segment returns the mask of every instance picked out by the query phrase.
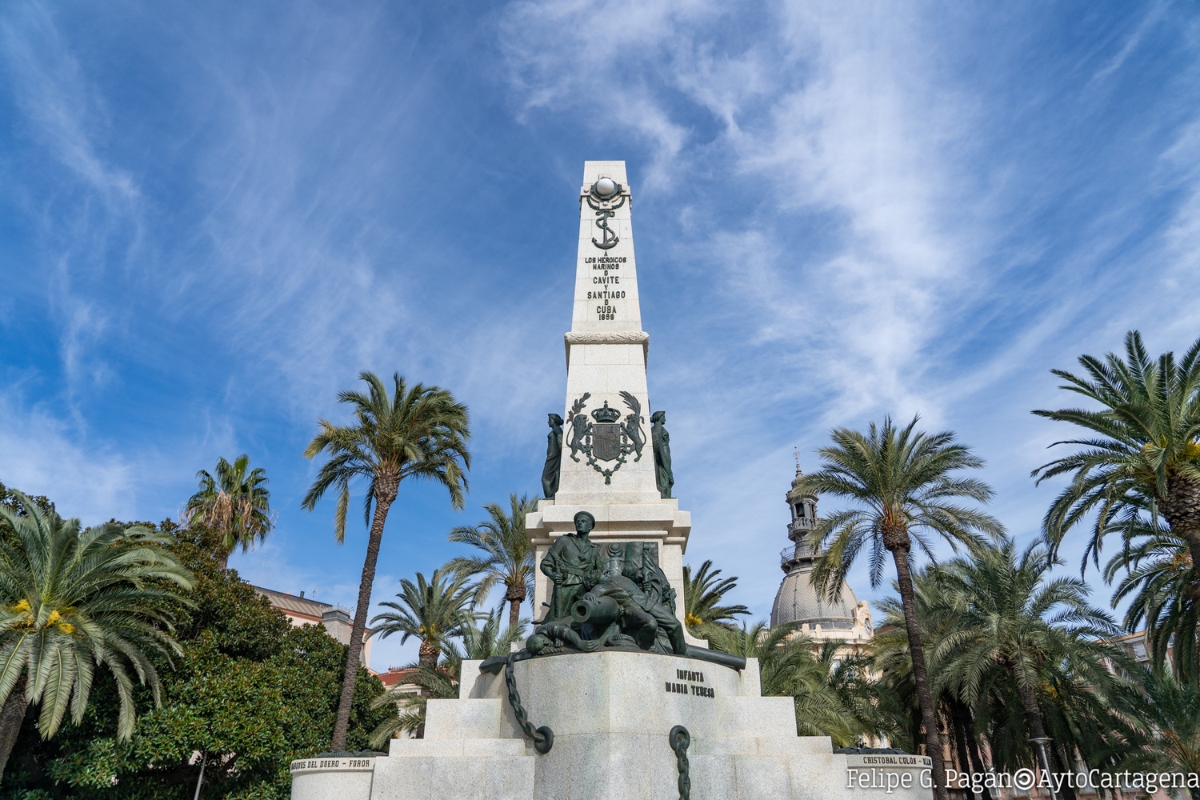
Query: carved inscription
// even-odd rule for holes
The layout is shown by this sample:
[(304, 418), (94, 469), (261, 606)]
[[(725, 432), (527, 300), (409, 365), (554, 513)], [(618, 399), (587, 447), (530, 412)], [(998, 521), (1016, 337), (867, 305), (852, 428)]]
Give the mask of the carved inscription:
[(334, 769), (373, 769), (373, 759), (361, 758), (351, 758), (349, 759), (317, 759), (293, 761), (290, 766), (290, 770), (294, 772), (305, 770), (321, 769), (325, 770)]
[(689, 694), (696, 697), (715, 698), (715, 692), (713, 688), (704, 685), (703, 672), (676, 669), (676, 681), (665, 681), (665, 693), (684, 694)]
[(616, 301), (625, 299), (627, 293), (621, 286), (620, 270), (622, 265), (627, 263), (627, 256), (597, 256), (585, 258), (585, 263), (590, 264), (592, 271), (592, 287), (588, 292), (587, 300), (598, 301), (593, 308), (598, 320), (616, 320), (619, 312)]

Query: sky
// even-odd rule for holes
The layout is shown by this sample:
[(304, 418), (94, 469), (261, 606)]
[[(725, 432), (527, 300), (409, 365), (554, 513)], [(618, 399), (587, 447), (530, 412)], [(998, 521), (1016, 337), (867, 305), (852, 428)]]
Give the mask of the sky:
[[(359, 514), (341, 546), (333, 538), (334, 497), (307, 513), (299, 505), (320, 464), (302, 457), (320, 419), (349, 420), (337, 397), (364, 369), (444, 387), (470, 407), (473, 462), (466, 510), (456, 513), (438, 485), (404, 485), (388, 519), (373, 601), (465, 550), (446, 541), (450, 528), (482, 521), (484, 504), (539, 491), (548, 413), (564, 405), (563, 334), (570, 326), (582, 162), (620, 158), (629, 166), (652, 407), (669, 411), (676, 495), (694, 523), (685, 562), (709, 560), (739, 582), (731, 598), (766, 618), (780, 580), (795, 448), (810, 471), (833, 426), (865, 427), (888, 416), (955, 433), (988, 463), (980, 474), (997, 492), (988, 508), (1020, 542), (1032, 541), (1061, 482), (1035, 486), (1029, 472), (1053, 457), (1047, 446), (1071, 433), (1029, 411), (1074, 405), (1050, 370), (1075, 368), (1078, 356), (1120, 350), (1126, 330), (1140, 329), (1151, 352), (1182, 351), (1200, 334), (1200, 14), (1191, 3), (920, 3), (517, 0), (509, 3), (271, 2), (5, 2), (0, 14), (0, 483), (48, 497), (85, 523), (177, 517), (202, 470), (243, 453), (267, 472), (278, 525), (264, 544), (230, 562), (251, 583), (353, 607), (367, 536)], [(375, 670), (413, 660), (415, 643), (375, 642)], [(880, 599), (863, 562), (850, 575), (859, 597)], [(1083, 531), (1064, 543), (1065, 572), (1077, 572)], [(1094, 601), (1106, 607), (1112, 590), (1090, 570)]]

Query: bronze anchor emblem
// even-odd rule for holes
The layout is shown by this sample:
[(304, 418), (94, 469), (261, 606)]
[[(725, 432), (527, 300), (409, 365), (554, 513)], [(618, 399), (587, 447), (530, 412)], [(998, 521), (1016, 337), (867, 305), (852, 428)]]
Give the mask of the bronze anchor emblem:
[(609, 226), (608, 221), (615, 217), (615, 211), (624, 205), (627, 196), (623, 193), (624, 187), (608, 178), (601, 178), (591, 188), (586, 197), (588, 204), (596, 213), (597, 219), (595, 224), (601, 230), (602, 234), (600, 241), (593, 237), (592, 242), (595, 246), (603, 250), (608, 250), (614, 247), (620, 240), (618, 236)]

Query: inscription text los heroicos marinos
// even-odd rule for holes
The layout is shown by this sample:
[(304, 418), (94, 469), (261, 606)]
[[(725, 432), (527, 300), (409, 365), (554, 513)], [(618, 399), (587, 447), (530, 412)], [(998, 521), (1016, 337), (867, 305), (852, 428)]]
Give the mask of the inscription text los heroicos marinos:
[(592, 282), (596, 289), (588, 291), (588, 300), (598, 300), (602, 302), (594, 307), (599, 320), (617, 320), (618, 307), (612, 304), (614, 300), (620, 300), (626, 297), (625, 290), (620, 288), (620, 269), (622, 264), (627, 263), (627, 257), (620, 256), (585, 257), (585, 263), (590, 264), (594, 272)]
[[(703, 685), (704, 679), (702, 672), (676, 669), (676, 682), (669, 681), (665, 682), (665, 693), (688, 694), (693, 696), (709, 698), (715, 697), (715, 690), (710, 687)], [(684, 683), (679, 681), (688, 681)]]

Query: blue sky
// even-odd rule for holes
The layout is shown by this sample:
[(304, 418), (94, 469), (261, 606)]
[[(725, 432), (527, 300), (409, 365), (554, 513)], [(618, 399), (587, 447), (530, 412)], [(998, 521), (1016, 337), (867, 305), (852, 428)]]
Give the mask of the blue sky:
[[(765, 617), (780, 579), (794, 446), (808, 469), (831, 427), (920, 413), (929, 428), (952, 428), (983, 457), (997, 496), (991, 509), (1019, 539), (1032, 537), (1056, 486), (1034, 487), (1029, 475), (1064, 431), (1028, 411), (1069, 404), (1048, 370), (1118, 348), (1126, 329), (1140, 328), (1153, 352), (1184, 349), (1200, 334), (1196, 255), (1200, 241), (1200, 16), (1188, 3), (818, 3), (638, 2), (384, 3), (13, 3), (0, 12), (0, 482), (53, 497), (62, 513), (91, 522), (174, 517), (195, 487), (195, 472), (243, 452), (268, 473), (279, 526), (264, 546), (231, 562), (251, 582), (352, 605), (366, 539), (360, 520), (340, 547), (332, 538), (333, 499), (309, 514), (298, 506), (316, 468), (301, 455), (320, 418), (345, 419), (334, 398), (365, 369), (445, 386), (471, 406), (474, 460), (468, 510), (452, 513), (444, 489), (406, 485), (389, 519), (374, 598), (388, 599), (400, 577), (429, 571), (459, 551), (445, 541), (450, 527), (482, 520), (481, 504), (538, 489), (547, 414), (564, 403), (562, 333), (570, 327), (578, 188), (584, 159), (626, 159), (630, 171), (652, 404), (670, 412), (677, 495), (694, 520), (687, 562), (710, 558), (740, 581), (736, 599)], [(403, 663), (415, 650), (379, 641), (373, 667)], [(1083, 548), (1078, 536), (1063, 551), (1074, 567)], [(852, 585), (873, 598), (861, 565)], [(1111, 593), (1089, 572), (1102, 604)]]

